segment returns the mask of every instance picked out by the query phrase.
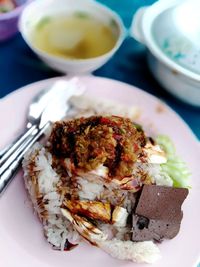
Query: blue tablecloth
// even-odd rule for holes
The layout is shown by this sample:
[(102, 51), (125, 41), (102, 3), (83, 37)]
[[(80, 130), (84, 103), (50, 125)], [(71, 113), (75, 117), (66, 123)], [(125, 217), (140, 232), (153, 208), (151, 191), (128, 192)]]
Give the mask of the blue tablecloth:
[[(151, 75), (146, 64), (145, 49), (144, 47), (131, 38), (127, 38), (119, 50), (111, 60), (105, 65), (94, 73), (96, 75), (112, 78), (132, 84), (162, 99), (170, 105), (186, 122), (191, 128), (198, 138), (200, 138), (200, 109), (194, 108), (180, 102), (163, 90)], [(15, 37), (8, 41), (0, 44), (0, 98), (22, 86), (33, 82), (51, 77), (60, 75), (43, 64), (31, 51), (25, 43), (19, 33)], [(141, 5), (149, 5), (156, 1), (152, 0), (117, 0), (101, 0), (99, 1), (107, 5), (120, 14), (127, 28), (129, 27), (134, 13)]]

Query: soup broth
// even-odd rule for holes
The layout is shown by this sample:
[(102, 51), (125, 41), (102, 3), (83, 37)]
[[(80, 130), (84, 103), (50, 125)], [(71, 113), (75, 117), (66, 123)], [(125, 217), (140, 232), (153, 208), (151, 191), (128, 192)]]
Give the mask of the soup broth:
[(38, 22), (32, 33), (32, 40), (34, 45), (38, 48), (50, 54), (64, 58), (79, 59), (86, 59), (100, 56), (108, 52), (113, 48), (116, 43), (119, 33), (118, 28), (114, 21), (111, 20), (110, 25), (107, 25), (93, 17), (87, 14), (83, 13), (76, 13), (68, 16), (52, 17), (45, 17)]

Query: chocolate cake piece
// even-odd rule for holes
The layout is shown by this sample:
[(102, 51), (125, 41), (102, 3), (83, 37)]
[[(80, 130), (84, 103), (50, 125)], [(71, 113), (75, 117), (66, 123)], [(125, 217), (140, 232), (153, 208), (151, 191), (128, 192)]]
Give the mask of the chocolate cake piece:
[(133, 232), (132, 236), (132, 240), (135, 241), (153, 240), (160, 241), (165, 238), (170, 239), (174, 238), (178, 233), (180, 229), (180, 225), (183, 215), (181, 208), (183, 202), (188, 194), (188, 189), (184, 188), (177, 188), (160, 186), (152, 185), (144, 185), (139, 200), (132, 218), (132, 228)]

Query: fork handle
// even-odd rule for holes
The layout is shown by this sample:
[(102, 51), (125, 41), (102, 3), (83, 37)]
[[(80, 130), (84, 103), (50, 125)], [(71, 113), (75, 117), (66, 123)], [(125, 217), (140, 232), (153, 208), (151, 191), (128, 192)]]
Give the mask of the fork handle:
[(31, 136), (36, 128), (36, 125), (34, 125), (30, 124), (29, 128), (13, 142), (0, 152), (0, 166), (1, 168), (2, 164), (6, 162), (7, 160), (20, 145), (30, 136)]
[(21, 152), (16, 158), (3, 173), (0, 178), (0, 197), (14, 177), (15, 174), (25, 154), (38, 139), (43, 135), (46, 130), (50, 125), (50, 123), (48, 122), (33, 136), (31, 136), (27, 139), (25, 141), (20, 147), (21, 148)]

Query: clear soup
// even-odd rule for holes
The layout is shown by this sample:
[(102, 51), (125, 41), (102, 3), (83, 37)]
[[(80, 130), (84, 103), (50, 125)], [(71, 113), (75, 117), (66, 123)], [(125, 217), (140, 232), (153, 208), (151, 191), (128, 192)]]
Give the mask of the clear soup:
[(58, 56), (63, 58), (78, 59), (86, 59), (100, 56), (108, 52), (115, 46), (117, 39), (119, 35), (119, 31), (118, 27), (115, 22), (116, 21), (111, 20), (109, 26), (88, 14), (78, 12), (68, 16), (50, 17), (45, 17), (40, 20), (32, 32), (32, 41), (35, 46), (40, 49), (52, 55)]

